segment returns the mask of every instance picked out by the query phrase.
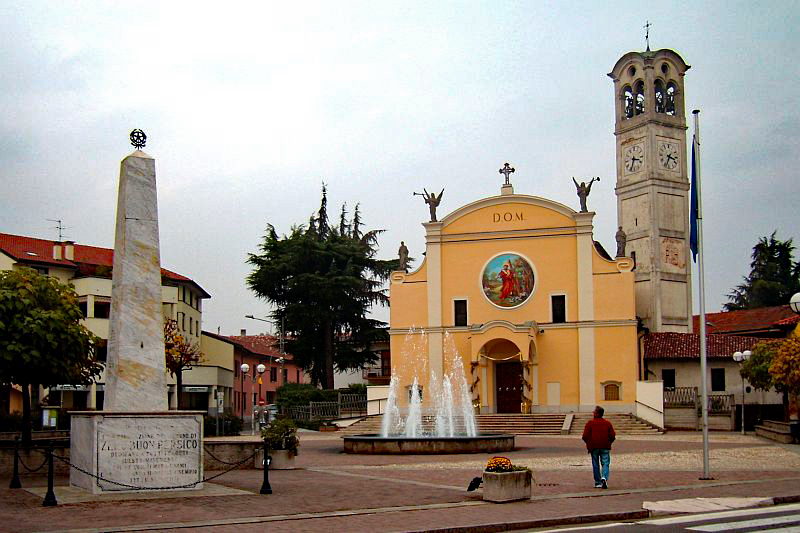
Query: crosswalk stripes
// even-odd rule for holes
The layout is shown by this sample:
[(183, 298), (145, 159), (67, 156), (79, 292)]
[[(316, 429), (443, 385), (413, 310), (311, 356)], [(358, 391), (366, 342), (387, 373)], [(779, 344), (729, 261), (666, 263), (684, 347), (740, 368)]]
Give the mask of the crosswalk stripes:
[[(637, 522), (650, 525), (677, 525), (688, 524), (692, 522), (699, 522), (707, 520), (731, 518), (735, 518), (743, 516), (754, 516), (768, 514), (775, 514), (779, 512), (783, 512), (800, 511), (800, 504), (790, 504), (772, 507), (765, 507), (759, 508), (705, 513), (650, 520)], [(691, 527), (687, 525), (682, 527)]]
[[(725, 522), (685, 528), (691, 531), (716, 532), (721, 531), (728, 531), (735, 529), (758, 528), (763, 531), (766, 526), (772, 526), (793, 523), (797, 525), (794, 529), (800, 528), (800, 516), (795, 515), (793, 516), (782, 516), (759, 519), (734, 522)], [(776, 531), (774, 527), (770, 527), (769, 531)], [(782, 528), (777, 531), (786, 531), (786, 528)]]
[(588, 531), (593, 530), (632, 533), (640, 531), (694, 531), (710, 533), (726, 531), (740, 531), (744, 532), (765, 531), (772, 533), (800, 533), (800, 504), (788, 504), (784, 505), (690, 514), (629, 522), (619, 522), (545, 530), (561, 533), (569, 531)]

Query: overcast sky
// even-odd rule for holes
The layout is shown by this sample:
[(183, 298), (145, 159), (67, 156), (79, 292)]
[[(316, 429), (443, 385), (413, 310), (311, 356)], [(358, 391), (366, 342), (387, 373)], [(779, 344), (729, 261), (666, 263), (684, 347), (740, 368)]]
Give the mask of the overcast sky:
[(546, 197), (579, 209), (572, 178), (601, 177), (588, 200), (595, 217), (595, 238), (613, 253), (616, 226), (614, 110), (610, 69), (625, 52), (645, 49), (643, 24), (649, 19), (651, 49), (672, 48), (692, 67), (685, 77), (686, 110), (701, 109), (707, 310), (719, 311), (728, 293), (749, 271), (750, 253), (758, 238), (773, 232), (800, 245), (798, 186), (800, 120), (798, 2), (661, 2), (634, 6), (618, 2), (405, 2), (236, 3), (166, 2), (3, 2), (0, 6), (0, 137), (0, 232), (57, 240), (54, 218), (64, 221), (65, 238), (84, 244), (113, 248), (119, 161), (132, 151), (127, 134), (136, 127), (148, 134), (147, 152), (157, 160), (162, 266), (195, 279), (213, 297), (204, 304), (203, 329), (226, 334), (267, 331), (270, 326), (243, 318), (245, 314), (265, 315), (269, 308), (246, 288), (247, 254), (256, 251), (268, 222), (284, 233), (318, 208), (322, 181), (328, 185), (330, 213), (359, 202), (367, 229), (381, 228), (380, 257), (394, 258), (403, 239), (413, 257), (422, 258), (427, 206), (411, 192), (445, 188), (439, 218), (464, 204), (500, 192), (499, 169), (506, 160), (517, 169), (511, 178), (516, 192)]

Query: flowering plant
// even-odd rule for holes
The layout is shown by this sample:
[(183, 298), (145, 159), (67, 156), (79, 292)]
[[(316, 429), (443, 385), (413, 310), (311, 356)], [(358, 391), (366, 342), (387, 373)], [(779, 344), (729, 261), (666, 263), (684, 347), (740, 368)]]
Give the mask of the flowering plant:
[(514, 465), (512, 464), (511, 460), (505, 457), (497, 456), (490, 459), (487, 463), (485, 470), (487, 472), (507, 472), (529, 470), (527, 467)]

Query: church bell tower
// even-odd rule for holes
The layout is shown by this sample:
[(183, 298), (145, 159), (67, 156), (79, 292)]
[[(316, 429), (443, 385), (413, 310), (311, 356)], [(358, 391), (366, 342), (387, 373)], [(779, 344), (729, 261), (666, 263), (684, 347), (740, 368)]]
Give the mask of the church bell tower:
[(689, 67), (677, 53), (668, 49), (649, 51), (630, 52), (621, 57), (608, 75), (614, 82), (616, 154), (616, 186), (618, 223), (627, 235), (626, 254), (634, 259), (635, 271), (636, 311), (646, 327), (655, 332), (691, 332), (691, 270), (689, 242), (689, 182), (687, 168), (686, 122), (684, 104), (684, 76)]

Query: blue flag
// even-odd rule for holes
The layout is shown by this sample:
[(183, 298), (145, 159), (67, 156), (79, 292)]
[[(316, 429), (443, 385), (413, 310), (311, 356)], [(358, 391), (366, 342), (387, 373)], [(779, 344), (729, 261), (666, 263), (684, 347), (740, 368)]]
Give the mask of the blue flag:
[(698, 151), (699, 147), (696, 139), (693, 135), (692, 144), (691, 188), (690, 221), (690, 247), (693, 257), (693, 261), (697, 262), (698, 244), (698, 202), (697, 179), (697, 165), (699, 157)]

